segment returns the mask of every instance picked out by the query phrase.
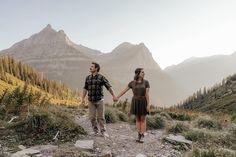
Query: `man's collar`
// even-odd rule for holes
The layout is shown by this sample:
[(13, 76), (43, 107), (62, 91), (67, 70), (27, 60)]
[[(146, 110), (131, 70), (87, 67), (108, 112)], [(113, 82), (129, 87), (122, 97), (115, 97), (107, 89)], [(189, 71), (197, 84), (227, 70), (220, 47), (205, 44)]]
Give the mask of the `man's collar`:
[(92, 77), (94, 77), (98, 75), (98, 73), (94, 74), (91, 74)]

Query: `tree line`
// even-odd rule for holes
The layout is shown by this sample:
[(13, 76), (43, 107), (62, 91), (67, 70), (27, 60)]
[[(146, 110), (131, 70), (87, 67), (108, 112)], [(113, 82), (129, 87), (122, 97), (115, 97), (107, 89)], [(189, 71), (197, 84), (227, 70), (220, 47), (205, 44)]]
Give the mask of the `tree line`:
[(46, 78), (36, 70), (28, 65), (19, 61), (15, 60), (12, 56), (8, 55), (4, 56), (0, 56), (0, 80), (2, 80), (8, 83), (9, 84), (15, 85), (12, 79), (6, 74), (9, 74), (27, 83), (37, 87), (38, 88), (45, 91), (46, 92), (52, 94), (55, 98), (66, 99), (70, 97), (78, 96), (79, 94), (78, 92), (74, 91), (71, 90), (68, 86), (63, 83), (59, 83), (53, 80), (50, 80)]

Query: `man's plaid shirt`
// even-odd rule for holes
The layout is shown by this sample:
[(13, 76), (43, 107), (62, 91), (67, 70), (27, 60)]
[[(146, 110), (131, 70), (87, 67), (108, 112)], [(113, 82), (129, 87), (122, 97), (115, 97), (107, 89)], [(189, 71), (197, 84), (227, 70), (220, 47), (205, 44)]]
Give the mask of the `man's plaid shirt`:
[(98, 101), (102, 99), (104, 95), (103, 94), (103, 86), (105, 86), (108, 91), (111, 86), (109, 83), (109, 82), (103, 75), (99, 74), (96, 74), (94, 77), (92, 74), (86, 77), (84, 89), (86, 89), (88, 92), (88, 100), (92, 102), (94, 102)]

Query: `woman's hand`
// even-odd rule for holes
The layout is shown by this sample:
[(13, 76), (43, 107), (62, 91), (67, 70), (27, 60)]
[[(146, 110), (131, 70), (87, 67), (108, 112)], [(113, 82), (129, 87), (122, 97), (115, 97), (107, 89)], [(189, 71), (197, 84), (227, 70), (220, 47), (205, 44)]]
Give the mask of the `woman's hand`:
[(113, 96), (113, 101), (116, 102), (120, 99), (119, 98), (115, 96)]
[(147, 111), (150, 112), (150, 105), (147, 105)]

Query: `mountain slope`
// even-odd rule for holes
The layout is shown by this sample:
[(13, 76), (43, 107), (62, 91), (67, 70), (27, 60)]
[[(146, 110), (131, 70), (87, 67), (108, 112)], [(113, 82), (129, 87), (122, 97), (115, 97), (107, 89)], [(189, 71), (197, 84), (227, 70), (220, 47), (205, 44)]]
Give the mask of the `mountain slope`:
[(145, 79), (147, 79), (151, 86), (150, 90), (151, 102), (162, 105), (171, 104), (175, 103), (179, 98), (179, 93), (181, 89), (167, 74), (163, 72), (159, 66), (154, 60), (151, 53), (146, 46), (142, 43), (136, 45), (125, 42), (116, 47), (111, 53), (105, 54), (99, 56), (98, 60), (103, 66), (108, 74), (109, 75), (113, 76), (113, 78), (120, 82), (124, 84), (124, 88), (132, 79), (133, 81), (134, 73), (135, 69), (139, 67), (144, 68), (146, 74)]
[(85, 75), (88, 73), (88, 68), (92, 60), (92, 59), (76, 49), (74, 45), (65, 34), (63, 30), (57, 31), (53, 30), (49, 24), (41, 31), (33, 35), (29, 38), (19, 42), (15, 44), (10, 48), (2, 51), (2, 54), (7, 54), (12, 55), (18, 59), (34, 67), (45, 75), (52, 80), (56, 80), (61, 81), (67, 83), (72, 87), (80, 88), (83, 86), (78, 84), (78, 80), (83, 80)]
[(207, 90), (205, 89), (203, 92), (199, 91), (192, 96), (187, 99), (184, 103), (179, 105), (181, 108), (193, 110), (205, 112), (217, 112), (232, 113), (236, 113), (236, 74), (230, 76), (222, 81), (222, 83), (217, 85)]
[(203, 86), (209, 87), (213, 86), (216, 83), (221, 81), (224, 77), (234, 73), (236, 73), (236, 53), (229, 55), (219, 55), (199, 58), (193, 57), (175, 66), (167, 67), (167, 68), (163, 70), (175, 80), (177, 81), (180, 86), (184, 87), (185, 93), (183, 93), (183, 96), (187, 96), (200, 88), (205, 87)]
[(4, 56), (0, 57), (0, 95), (2, 95), (6, 90), (11, 91), (20, 86), (23, 88), (26, 84), (32, 93), (42, 95), (39, 97), (43, 98), (44, 97), (48, 99), (51, 103), (56, 104), (78, 105), (80, 102), (78, 95), (78, 93), (74, 92), (70, 89), (64, 84), (59, 83), (47, 79), (40, 74), (34, 69), (27, 65), (21, 62), (17, 61), (13, 58), (9, 56)]
[(166, 73), (161, 70), (159, 66), (154, 60), (151, 53), (143, 43), (136, 45), (128, 43), (123, 43), (118, 46), (110, 53), (103, 53), (99, 51), (88, 48), (82, 45), (78, 45), (69, 40), (63, 30), (56, 31), (49, 25), (41, 31), (24, 40), (17, 43), (8, 49), (1, 51), (2, 54), (7, 54), (12, 55), (18, 59), (34, 67), (44, 75), (53, 80), (56, 80), (67, 83), (72, 88), (82, 90), (85, 78), (89, 73), (89, 68), (92, 61), (96, 61), (100, 63), (102, 67), (101, 69), (101, 73), (108, 77), (114, 89), (117, 93), (123, 88), (133, 79), (134, 71), (137, 67), (141, 67), (145, 69), (147, 78), (150, 82), (151, 86), (151, 96), (153, 99), (152, 103), (160, 105), (169, 105), (174, 103), (179, 100), (179, 94), (181, 90), (174, 80), (169, 77)]

